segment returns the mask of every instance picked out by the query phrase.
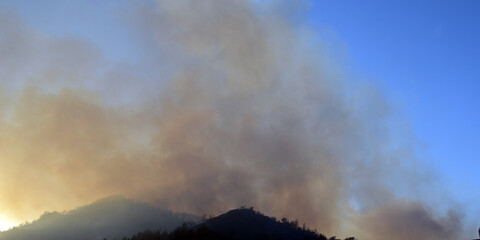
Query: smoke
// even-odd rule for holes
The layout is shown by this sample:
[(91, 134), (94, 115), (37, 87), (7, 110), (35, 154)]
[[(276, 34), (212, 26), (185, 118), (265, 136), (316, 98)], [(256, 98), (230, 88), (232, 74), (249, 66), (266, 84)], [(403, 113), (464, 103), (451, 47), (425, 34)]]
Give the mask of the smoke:
[(136, 28), (137, 42), (147, 54), (140, 63), (109, 62), (94, 44), (78, 38), (55, 38), (35, 31), (10, 14), (0, 13), (0, 77), (2, 81), (0, 127), (0, 201), (6, 215), (19, 219), (30, 219), (45, 211), (71, 208), (111, 194), (120, 194), (173, 210), (200, 214), (217, 213), (243, 205), (251, 205), (270, 215), (297, 218), (329, 235), (353, 229), (358, 232), (344, 232), (345, 235), (367, 236), (371, 239), (452, 239), (461, 232), (460, 214), (452, 211), (445, 215), (435, 209), (437, 201), (425, 191), (437, 188), (431, 173), (415, 158), (415, 148), (407, 144), (398, 145), (388, 132), (394, 120), (388, 103), (374, 87), (353, 83), (332, 62), (315, 33), (285, 18), (285, 7), (278, 8), (242, 1), (177, 1), (138, 4), (127, 18)]
[(381, 208), (369, 214), (362, 219), (361, 225), (369, 230), (379, 239), (453, 239), (457, 239), (459, 235), (460, 223), (460, 217), (457, 212), (449, 211), (444, 217), (436, 218), (432, 215), (432, 210), (427, 208), (424, 204), (416, 202), (397, 202), (383, 208)]

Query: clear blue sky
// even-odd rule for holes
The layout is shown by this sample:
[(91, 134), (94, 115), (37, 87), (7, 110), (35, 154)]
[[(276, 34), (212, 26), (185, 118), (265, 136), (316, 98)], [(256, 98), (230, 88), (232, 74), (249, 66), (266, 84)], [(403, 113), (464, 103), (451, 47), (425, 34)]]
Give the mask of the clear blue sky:
[[(335, 41), (344, 47), (348, 60), (348, 69), (358, 78), (376, 82), (390, 99), (403, 109), (404, 116), (410, 123), (414, 133), (427, 147), (425, 151), (431, 162), (445, 180), (448, 189), (457, 195), (458, 200), (463, 203), (475, 201), (480, 197), (480, 179), (477, 175), (480, 169), (480, 1), (314, 1), (307, 17), (310, 26), (327, 35), (327, 40)], [(53, 0), (47, 5), (42, 1), (14, 1), (0, 0), (0, 5), (14, 10), (30, 25), (48, 34), (59, 36), (77, 35), (94, 42), (100, 46), (108, 58), (114, 59), (131, 58), (134, 46), (128, 44), (128, 33), (117, 20), (123, 11), (129, 4), (125, 1), (69, 1)], [(106, 11), (112, 14), (102, 14)]]

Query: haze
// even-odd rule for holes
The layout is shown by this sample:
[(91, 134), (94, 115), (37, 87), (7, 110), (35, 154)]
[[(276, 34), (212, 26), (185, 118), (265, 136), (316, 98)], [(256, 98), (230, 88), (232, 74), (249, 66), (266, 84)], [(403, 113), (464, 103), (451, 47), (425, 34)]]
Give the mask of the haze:
[[(478, 187), (478, 180), (444, 173), (456, 159), (438, 159), (424, 147), (425, 140), (417, 137), (418, 122), (410, 114), (420, 114), (396, 90), (398, 78), (390, 80), (367, 80), (384, 72), (411, 65), (391, 65), (358, 71), (376, 56), (349, 56), (348, 43), (335, 37), (335, 24), (321, 18), (322, 7), (307, 1), (275, 1), (166, 0), (133, 2), (127, 1), (0, 1), (0, 227), (31, 221), (47, 211), (72, 209), (109, 195), (120, 195), (170, 210), (195, 214), (216, 214), (241, 206), (252, 206), (269, 215), (286, 217), (308, 223), (328, 235), (335, 233), (357, 236), (361, 239), (449, 239), (470, 238), (480, 221), (471, 211), (479, 208), (466, 200), (478, 198), (478, 189), (459, 193), (452, 181)], [(474, 64), (463, 65), (468, 79), (478, 78), (478, 46), (472, 45), (472, 52), (465, 59), (473, 58)], [(478, 101), (470, 101), (468, 106), (473, 117), (478, 117)], [(474, 138), (468, 138), (466, 144), (473, 147)], [(469, 83), (472, 89), (478, 89), (478, 82)], [(478, 39), (478, 29), (470, 34)], [(426, 67), (425, 74), (436, 69)], [(364, 28), (356, 32), (361, 37)], [(396, 11), (385, 6), (385, 11)], [(479, 130), (472, 125), (471, 132)], [(473, 8), (480, 10), (475, 2)]]

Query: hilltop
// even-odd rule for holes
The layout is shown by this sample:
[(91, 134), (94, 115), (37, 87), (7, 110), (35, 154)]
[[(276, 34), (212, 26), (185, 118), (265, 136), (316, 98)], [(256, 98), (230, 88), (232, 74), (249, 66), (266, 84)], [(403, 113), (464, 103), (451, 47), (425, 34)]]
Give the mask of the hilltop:
[(120, 196), (111, 196), (67, 212), (45, 212), (39, 219), (0, 233), (0, 240), (77, 240), (115, 239), (119, 239), (124, 236), (129, 236), (147, 229), (156, 230), (161, 229), (170, 231), (185, 222), (195, 222), (200, 219), (192, 215), (175, 213), (157, 208), (142, 202), (133, 201)]
[[(259, 212), (253, 210), (253, 208), (241, 208), (229, 211), (221, 215), (206, 220), (199, 224), (192, 226), (185, 224), (171, 232), (156, 232), (146, 231), (135, 235), (129, 238), (124, 238), (124, 240), (205, 240), (215, 240), (278, 240), (337, 240), (336, 236), (328, 238), (324, 235), (308, 228), (298, 226), (298, 220), (290, 221), (284, 217), (280, 222), (275, 218), (266, 216)], [(351, 237), (344, 240), (355, 240), (355, 238)]]
[[(67, 212), (47, 212), (31, 223), (27, 223), (4, 232), (0, 232), (0, 240), (101, 240), (105, 239), (112, 240), (227, 240), (271, 240), (275, 239), (292, 240), (336, 240), (335, 237), (328, 238), (324, 235), (308, 228), (299, 226), (298, 221), (291, 221), (285, 218), (278, 220), (273, 217), (266, 216), (252, 208), (242, 208), (231, 210), (216, 217), (202, 219), (193, 215), (182, 213), (176, 213), (154, 207), (146, 203), (130, 200), (120, 196), (111, 196)], [(354, 238), (347, 238), (347, 240), (354, 240)]]

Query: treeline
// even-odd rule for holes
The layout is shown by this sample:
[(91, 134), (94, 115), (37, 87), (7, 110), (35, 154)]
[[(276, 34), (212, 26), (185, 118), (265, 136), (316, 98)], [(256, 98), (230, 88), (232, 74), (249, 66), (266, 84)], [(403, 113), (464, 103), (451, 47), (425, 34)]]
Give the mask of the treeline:
[(165, 231), (151, 231), (149, 230), (136, 234), (129, 238), (125, 237), (121, 240), (228, 240), (228, 238), (223, 237), (217, 234), (209, 229), (205, 227), (201, 227), (196, 229), (189, 227), (185, 222), (183, 225), (177, 228), (169, 233)]
[[(285, 228), (289, 228), (293, 231), (299, 232), (302, 237), (303, 240), (342, 240), (335, 237), (337, 236), (333, 236), (329, 238), (328, 238), (324, 235), (323, 234), (318, 232), (317, 229), (312, 229), (308, 228), (304, 222), (300, 227), (299, 222), (297, 219), (293, 220), (290, 220), (285, 217), (283, 217), (280, 221), (275, 217), (268, 217), (272, 220), (278, 223), (281, 223)], [(247, 208), (244, 206), (240, 207), (241, 210), (247, 210), (257, 215), (261, 216), (265, 216), (264, 214), (258, 211), (254, 210), (254, 208), (252, 207)], [(354, 237), (348, 237), (343, 240), (358, 240)]]
[[(342, 240), (335, 237), (337, 236), (333, 236), (329, 238), (327, 238), (324, 234), (320, 233), (315, 229), (311, 229), (307, 227), (306, 228), (305, 222), (300, 228), (298, 221), (299, 220), (291, 220), (291, 221), (284, 217), (280, 221), (284, 226), (289, 228), (300, 233), (304, 237), (301, 239), (308, 240)], [(343, 239), (346, 240), (358, 240), (354, 237), (350, 237)], [(277, 220), (274, 217), (273, 220)]]
[[(122, 240), (232, 240), (232, 239), (222, 236), (205, 227), (193, 228), (184, 223), (183, 225), (177, 228), (169, 233), (165, 231), (153, 231), (147, 230), (143, 232), (138, 233), (128, 238), (126, 237), (122, 238)], [(335, 236), (328, 238), (321, 234), (312, 231), (307, 232), (303, 239), (306, 240), (342, 240), (335, 237)], [(352, 237), (348, 237), (343, 240), (356, 240), (356, 238)]]
[[(266, 216), (261, 213), (250, 208), (242, 208), (232, 211), (218, 218), (211, 216), (208, 218), (204, 216), (201, 223), (197, 225), (193, 225), (185, 223), (170, 232), (164, 231), (146, 231), (138, 233), (130, 237), (125, 237), (121, 240), (240, 240), (253, 239), (271, 240), (275, 239), (292, 240), (341, 240), (334, 236), (329, 238), (319, 232), (315, 229), (311, 229), (303, 225), (299, 226), (298, 220), (288, 220), (286, 217), (279, 220), (273, 217)], [(243, 219), (249, 222), (256, 221), (256, 224), (242, 224), (241, 221), (235, 222), (229, 221), (233, 218), (238, 219), (239, 215)], [(221, 222), (221, 224), (213, 228), (207, 227), (208, 224), (213, 224), (216, 220), (216, 223)], [(357, 240), (353, 237), (348, 237), (343, 240)], [(258, 225), (271, 226), (272, 228), (259, 227)], [(250, 233), (250, 235), (244, 235), (244, 233)], [(238, 235), (238, 233), (243, 233), (243, 235)], [(240, 214), (234, 216), (235, 213)], [(229, 229), (226, 233), (225, 229)]]

